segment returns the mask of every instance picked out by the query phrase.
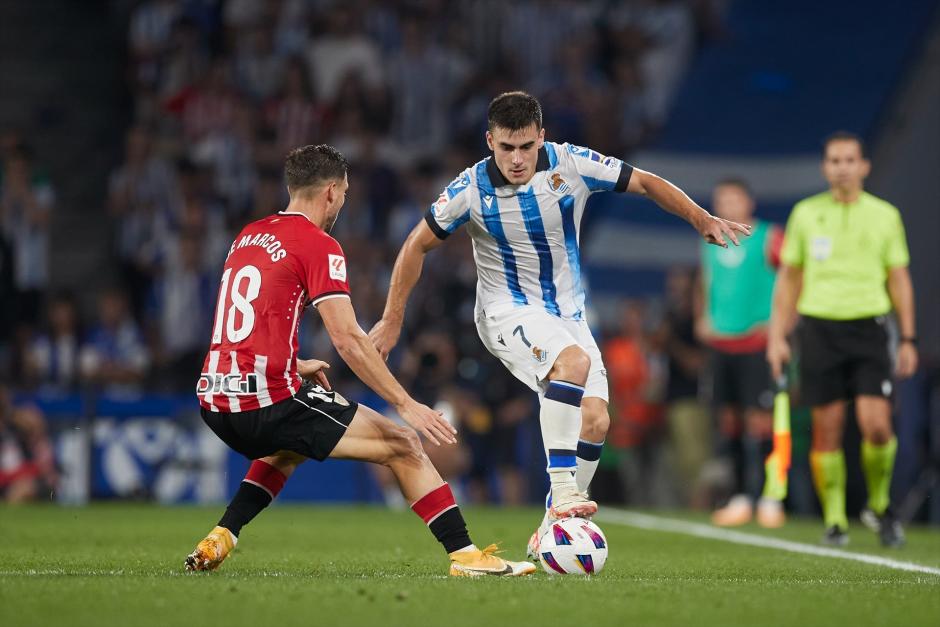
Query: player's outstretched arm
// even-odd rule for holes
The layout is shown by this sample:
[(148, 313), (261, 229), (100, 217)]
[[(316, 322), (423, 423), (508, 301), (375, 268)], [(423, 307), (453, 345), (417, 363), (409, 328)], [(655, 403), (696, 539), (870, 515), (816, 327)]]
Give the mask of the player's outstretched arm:
[(454, 435), (456, 431), (443, 417), (440, 413), (412, 399), (391, 373), (369, 338), (359, 326), (350, 300), (346, 298), (335, 298), (321, 301), (318, 310), (333, 344), (340, 356), (350, 367), (359, 379), (392, 405), (405, 421), (435, 444), (456, 442)]
[(440, 245), (443, 241), (434, 234), (423, 219), (410, 233), (396, 259), (392, 272), (386, 305), (381, 319), (369, 333), (369, 338), (382, 357), (386, 358), (397, 343), (400, 335), (407, 300), (421, 274), (426, 253)]
[(707, 243), (727, 247), (726, 236), (736, 245), (740, 244), (737, 234), (751, 235), (751, 226), (722, 219), (712, 215), (694, 202), (691, 198), (680, 189), (668, 181), (654, 174), (634, 168), (626, 191), (647, 196), (665, 210), (686, 220), (696, 229)]
[(770, 365), (774, 380), (778, 380), (783, 370), (783, 365), (790, 361), (790, 350), (786, 337), (795, 322), (796, 314), (796, 305), (802, 286), (802, 268), (781, 264), (777, 274), (773, 295), (771, 317), (768, 332), (767, 359)]

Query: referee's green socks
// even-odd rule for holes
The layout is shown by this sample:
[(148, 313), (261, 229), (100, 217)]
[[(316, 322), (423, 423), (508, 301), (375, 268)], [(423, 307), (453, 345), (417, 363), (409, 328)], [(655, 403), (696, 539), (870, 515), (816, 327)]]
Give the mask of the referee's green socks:
[(844, 531), (848, 531), (848, 524), (845, 507), (846, 487), (846, 468), (843, 450), (831, 451), (813, 451), (809, 453), (815, 487), (823, 510), (824, 520), (826, 528), (837, 526)]
[(886, 444), (878, 445), (863, 440), (861, 447), (861, 461), (865, 477), (868, 494), (868, 507), (879, 515), (883, 514), (890, 502), (889, 491), (897, 449), (897, 437), (892, 437)]

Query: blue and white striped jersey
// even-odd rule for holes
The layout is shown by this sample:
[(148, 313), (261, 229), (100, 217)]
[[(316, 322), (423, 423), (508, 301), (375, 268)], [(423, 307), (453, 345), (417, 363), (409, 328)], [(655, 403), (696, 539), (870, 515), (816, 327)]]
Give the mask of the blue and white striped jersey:
[(540, 152), (535, 174), (526, 185), (510, 185), (499, 171), (491, 156), (464, 171), (449, 184), (424, 217), (428, 225), (441, 240), (466, 223), (471, 237), (478, 274), (476, 314), (495, 314), (520, 305), (540, 306), (556, 317), (578, 320), (583, 318), (585, 297), (581, 279), (579, 243), (580, 224), (588, 196), (597, 191), (625, 191), (634, 168), (614, 157), (605, 157), (592, 150), (568, 144), (545, 142)]

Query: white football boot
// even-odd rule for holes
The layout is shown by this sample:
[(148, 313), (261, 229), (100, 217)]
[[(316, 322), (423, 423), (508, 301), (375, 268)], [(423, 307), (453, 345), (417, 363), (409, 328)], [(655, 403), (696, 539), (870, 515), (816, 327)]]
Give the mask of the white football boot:
[(579, 492), (575, 486), (569, 488), (565, 487), (552, 491), (551, 504), (547, 509), (539, 526), (530, 538), (527, 547), (527, 559), (536, 563), (540, 562), (539, 542), (542, 536), (549, 528), (554, 521), (569, 517), (589, 518), (597, 512), (597, 503), (588, 499), (588, 495), (584, 492)]
[(590, 518), (598, 511), (597, 503), (589, 499), (587, 493), (578, 490), (576, 484), (566, 485), (552, 488), (552, 502), (548, 510), (550, 517), (554, 520), (573, 517)]

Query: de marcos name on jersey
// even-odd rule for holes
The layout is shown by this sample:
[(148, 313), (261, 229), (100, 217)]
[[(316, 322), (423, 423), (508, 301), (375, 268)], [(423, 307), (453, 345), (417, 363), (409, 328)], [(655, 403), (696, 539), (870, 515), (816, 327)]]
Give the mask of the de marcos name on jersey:
[(239, 239), (233, 242), (228, 255), (230, 256), (236, 249), (240, 249), (249, 246), (258, 246), (264, 249), (270, 256), (272, 262), (277, 262), (287, 256), (287, 251), (282, 245), (275, 235), (267, 233), (262, 234), (258, 233), (253, 236), (249, 234), (244, 235)]

